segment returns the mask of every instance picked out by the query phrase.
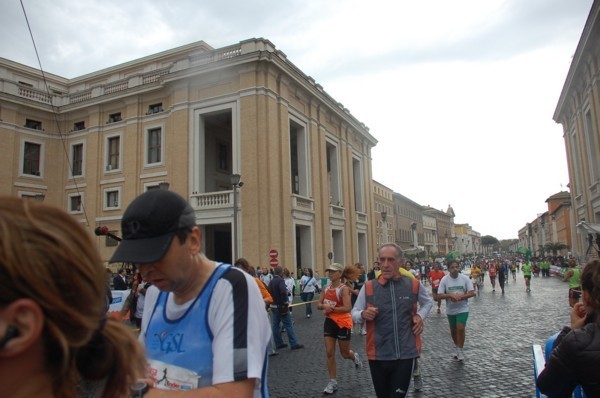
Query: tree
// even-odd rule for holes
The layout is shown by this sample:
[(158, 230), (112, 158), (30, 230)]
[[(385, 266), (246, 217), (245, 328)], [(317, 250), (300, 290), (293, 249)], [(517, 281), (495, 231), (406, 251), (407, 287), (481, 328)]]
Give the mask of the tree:
[(548, 242), (544, 247), (546, 251), (551, 251), (555, 257), (559, 253), (557, 252), (570, 248), (569, 246), (563, 243), (557, 242)]
[(481, 237), (481, 244), (484, 245), (492, 245), (497, 244), (499, 243), (498, 239), (494, 237), (489, 235), (484, 235), (486, 236)]

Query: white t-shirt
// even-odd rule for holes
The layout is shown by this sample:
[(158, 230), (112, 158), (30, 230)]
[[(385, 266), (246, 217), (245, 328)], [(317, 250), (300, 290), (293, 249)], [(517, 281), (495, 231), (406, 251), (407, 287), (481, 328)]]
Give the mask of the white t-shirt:
[(292, 293), (295, 286), (295, 282), (293, 278), (289, 277), (284, 279), (286, 286), (288, 297), (288, 302), (291, 304), (293, 300), (293, 295)]
[[(474, 290), (473, 284), (469, 278), (459, 272), (457, 278), (452, 278), (450, 273), (443, 277), (438, 288), (438, 294), (465, 294)], [(450, 299), (446, 299), (446, 313), (449, 315), (455, 315), (461, 313), (468, 312), (469, 308), (468, 303), (468, 299), (454, 302)]]
[[(234, 340), (234, 313), (233, 298), (234, 292), (230, 283), (221, 278), (215, 285), (208, 309), (208, 324), (214, 336), (212, 343), (213, 359), (213, 384), (218, 384), (235, 381), (234, 376), (233, 356)], [(248, 289), (247, 294), (248, 311), (246, 325), (239, 325), (244, 329), (243, 334), (247, 339), (247, 377), (257, 379), (254, 391), (254, 398), (261, 398), (260, 380), (263, 375), (267, 347), (270, 343), (271, 335), (271, 328), (261, 295), (255, 280), (248, 274), (233, 266), (231, 269), (244, 275)], [(155, 286), (151, 286), (146, 293), (144, 311), (139, 340), (144, 346), (146, 331), (160, 292)], [(166, 318), (173, 320), (183, 316), (193, 302), (195, 298), (181, 305), (174, 304), (173, 293), (169, 293), (166, 306)], [(239, 294), (242, 289), (237, 289), (234, 293)]]
[(305, 275), (303, 275), (300, 281), (300, 289), (301, 293), (314, 293), (316, 289), (318, 283), (316, 278)]

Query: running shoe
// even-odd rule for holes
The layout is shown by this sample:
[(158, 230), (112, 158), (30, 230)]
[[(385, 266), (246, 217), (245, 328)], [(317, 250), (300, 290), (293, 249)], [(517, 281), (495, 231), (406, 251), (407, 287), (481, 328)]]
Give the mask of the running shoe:
[(354, 355), (354, 359), (355, 367), (359, 369), (362, 369), (363, 365), (360, 359), (359, 354), (355, 352)]
[(457, 359), (459, 362), (463, 362), (464, 360), (464, 355), (462, 349), (458, 349), (457, 352)]
[(329, 382), (323, 391), (323, 393), (328, 395), (332, 394), (336, 392), (338, 388), (337, 385), (337, 383), (332, 381), (329, 381)]
[(367, 331), (365, 330), (361, 330), (360, 334), (363, 336), (365, 336), (367, 333)]
[(441, 313), (441, 309), (439, 308), (437, 308), (437, 314), (440, 314)]

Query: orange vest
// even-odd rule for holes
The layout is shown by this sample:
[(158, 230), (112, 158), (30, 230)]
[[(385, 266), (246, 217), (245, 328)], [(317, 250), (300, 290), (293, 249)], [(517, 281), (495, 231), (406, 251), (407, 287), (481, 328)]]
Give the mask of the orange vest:
[[(334, 307), (339, 307), (343, 306), (342, 290), (345, 285), (342, 284), (336, 288), (332, 288), (330, 284), (325, 287), (324, 293), (324, 298), (323, 303), (328, 304)], [(352, 329), (353, 324), (350, 312), (340, 313), (334, 312), (330, 312), (324, 315), (331, 319), (341, 328), (345, 328)]]

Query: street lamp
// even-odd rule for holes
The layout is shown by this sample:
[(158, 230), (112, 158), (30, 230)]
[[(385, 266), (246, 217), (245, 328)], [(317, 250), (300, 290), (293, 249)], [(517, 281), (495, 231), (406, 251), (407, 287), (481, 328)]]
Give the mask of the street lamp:
[(171, 185), (167, 182), (163, 181), (158, 184), (158, 186), (160, 190), (164, 190), (168, 191), (170, 186)]
[(238, 252), (237, 247), (238, 243), (237, 228), (237, 215), (238, 209), (237, 200), (238, 188), (241, 188), (243, 186), (243, 182), (241, 182), (241, 174), (232, 174), (230, 177), (230, 182), (233, 188), (233, 257), (232, 261), (234, 261), (237, 257)]

